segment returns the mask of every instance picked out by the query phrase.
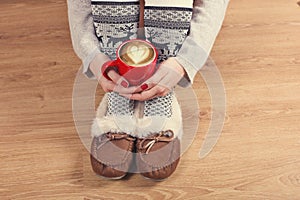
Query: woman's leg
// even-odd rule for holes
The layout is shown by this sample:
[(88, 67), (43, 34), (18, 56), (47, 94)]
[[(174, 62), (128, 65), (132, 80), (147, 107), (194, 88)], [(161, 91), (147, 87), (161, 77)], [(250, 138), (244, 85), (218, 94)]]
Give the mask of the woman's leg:
[[(145, 35), (147, 40), (153, 44), (158, 49), (159, 53), (159, 63), (171, 57), (175, 57), (177, 53), (181, 47), (187, 35), (190, 25), (192, 14), (193, 0), (187, 0), (183, 1), (179, 0), (171, 0), (172, 4), (167, 4), (168, 1), (146, 0), (144, 15), (145, 31)], [(164, 97), (159, 97), (149, 100), (145, 102), (144, 116), (163, 116), (167, 118), (172, 118), (172, 105), (174, 105), (173, 99), (175, 98), (173, 92)], [(178, 136), (179, 132), (174, 130), (176, 136)], [(165, 127), (164, 129), (171, 128), (173, 127)]]
[[(146, 101), (144, 107), (144, 120), (152, 119), (152, 127), (142, 133), (144, 137), (138, 139), (137, 144), (138, 153), (137, 160), (137, 166), (144, 177), (159, 180), (169, 177), (175, 170), (180, 157), (180, 140), (182, 132), (182, 125), (181, 110), (173, 91), (163, 97), (159, 97)], [(192, 14), (193, 0), (175, 0), (169, 1), (149, 0), (145, 0), (144, 22), (146, 39), (154, 45), (159, 50), (159, 62), (161, 62), (176, 55), (185, 39), (189, 30)]]
[[(158, 49), (159, 53), (159, 63), (171, 57), (175, 57), (177, 53), (181, 47), (186, 37), (189, 30), (192, 14), (193, 0), (187, 0), (183, 1), (179, 0), (166, 1), (150, 0), (146, 0), (145, 4), (144, 15), (145, 33), (146, 39), (154, 45)], [(145, 100), (145, 104), (144, 115), (148, 117), (155, 116), (164, 116), (167, 120), (172, 118), (172, 106), (177, 103), (173, 92), (164, 97), (159, 97), (146, 101)], [(180, 131), (174, 130), (175, 136), (179, 136)], [(172, 127), (164, 127), (164, 131), (167, 129), (172, 129)]]
[[(133, 132), (134, 124), (133, 111), (134, 113), (134, 101), (125, 98), (114, 92), (110, 92), (105, 95), (100, 104), (97, 111), (97, 115), (92, 127), (92, 131), (93, 139), (91, 147), (91, 162), (94, 171), (99, 175), (110, 178), (121, 178), (126, 175), (132, 160), (132, 154), (127, 152), (132, 152), (134, 148), (134, 138), (129, 135)], [(92, 13), (94, 21), (95, 32), (98, 38), (101, 49), (101, 51), (107, 55), (112, 59), (116, 59), (116, 51), (119, 45), (127, 40), (136, 38), (139, 18), (139, 0), (131, 0), (119, 2), (92, 0)]]

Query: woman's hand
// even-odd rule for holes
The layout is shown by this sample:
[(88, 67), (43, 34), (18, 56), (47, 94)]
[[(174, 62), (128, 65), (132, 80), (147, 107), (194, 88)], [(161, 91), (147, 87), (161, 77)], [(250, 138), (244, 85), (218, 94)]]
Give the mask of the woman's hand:
[(110, 70), (107, 74), (108, 76), (111, 80), (106, 79), (103, 75), (101, 71), (101, 66), (106, 62), (110, 60), (108, 57), (102, 54), (98, 54), (93, 60), (90, 64), (90, 69), (93, 73), (104, 91), (105, 92), (111, 92), (113, 91), (118, 93), (127, 94), (131, 94), (137, 91), (138, 87), (129, 87), (129, 85), (128, 81), (113, 70)]
[(174, 57), (172, 57), (161, 63), (155, 74), (140, 86), (138, 90), (134, 91), (137, 93), (130, 94), (120, 93), (120, 95), (124, 96), (131, 99), (136, 100), (143, 101), (151, 99), (156, 97), (165, 96), (174, 88), (181, 79), (184, 76), (185, 72), (183, 68), (177, 61)]

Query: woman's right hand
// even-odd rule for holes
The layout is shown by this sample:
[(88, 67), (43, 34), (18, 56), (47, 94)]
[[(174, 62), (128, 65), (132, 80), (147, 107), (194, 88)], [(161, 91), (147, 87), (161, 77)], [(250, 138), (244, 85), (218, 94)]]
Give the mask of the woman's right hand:
[(136, 87), (129, 87), (129, 84), (127, 80), (123, 77), (113, 70), (111, 70), (107, 73), (108, 77), (112, 80), (109, 80), (103, 76), (102, 72), (101, 71), (101, 66), (106, 62), (110, 60), (106, 55), (102, 54), (97, 54), (90, 64), (90, 69), (97, 79), (102, 88), (105, 92), (111, 92), (113, 91), (118, 93), (127, 94), (132, 94), (140, 88)]

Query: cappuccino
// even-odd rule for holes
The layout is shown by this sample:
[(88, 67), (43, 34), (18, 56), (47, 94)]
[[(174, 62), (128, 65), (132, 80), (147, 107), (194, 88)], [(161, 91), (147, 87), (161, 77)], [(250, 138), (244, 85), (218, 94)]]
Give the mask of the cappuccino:
[(148, 44), (146, 42), (134, 40), (135, 41), (128, 42), (123, 45), (120, 49), (118, 53), (121, 60), (125, 63), (131, 66), (138, 67), (142, 67), (147, 65), (151, 63), (155, 58), (155, 50)]
[(117, 56), (116, 60), (110, 60), (103, 64), (101, 69), (103, 76), (109, 80), (111, 80), (109, 76), (107, 75), (108, 71), (113, 70), (117, 71), (120, 75), (126, 79), (131, 86), (137, 86), (141, 84), (148, 79), (155, 73), (157, 64), (158, 53), (155, 47), (150, 43), (144, 40), (136, 39), (126, 41), (119, 46), (117, 52), (116, 51)]

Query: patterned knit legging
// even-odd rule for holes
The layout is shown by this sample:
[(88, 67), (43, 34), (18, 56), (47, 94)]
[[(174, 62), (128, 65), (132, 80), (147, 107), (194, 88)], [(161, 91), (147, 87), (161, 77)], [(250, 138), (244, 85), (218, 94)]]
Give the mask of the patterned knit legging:
[[(130, 0), (119, 2), (114, 2), (110, 0), (92, 0), (92, 13), (94, 21), (95, 32), (99, 40), (101, 51), (107, 55), (112, 59), (116, 59), (116, 49), (124, 41), (137, 38), (137, 33), (139, 25), (140, 7), (139, 0)], [(180, 49), (187, 35), (190, 25), (192, 14), (192, 9), (184, 7), (165, 6), (147, 5), (147, 0), (144, 9), (144, 27), (146, 40), (152, 43), (159, 50), (159, 63), (170, 57), (175, 56)], [(144, 112), (144, 116), (162, 116), (169, 117), (172, 115), (171, 110), (172, 92), (164, 97), (157, 97), (151, 100), (145, 101)], [(108, 110), (106, 115), (133, 115), (134, 105), (134, 101), (123, 97), (112, 91), (108, 96), (109, 101)]]

